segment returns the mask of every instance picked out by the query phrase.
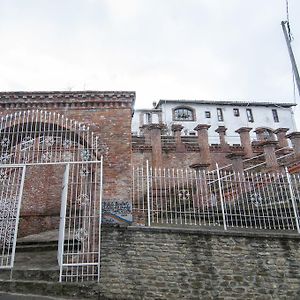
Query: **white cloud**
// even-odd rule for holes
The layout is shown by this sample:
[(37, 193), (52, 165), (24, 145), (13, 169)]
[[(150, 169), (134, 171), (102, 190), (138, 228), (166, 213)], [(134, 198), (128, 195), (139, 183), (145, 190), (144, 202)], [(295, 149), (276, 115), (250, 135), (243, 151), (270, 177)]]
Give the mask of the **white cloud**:
[[(261, 0), (242, 1), (238, 0), (93, 0), (68, 0), (64, 1), (52, 0), (14, 0), (8, 1), (0, 0), (0, 33), (1, 37), (0, 56), (0, 90), (29, 90), (88, 89), (137, 90), (137, 107), (150, 107), (152, 102), (162, 98), (181, 98), (282, 100), (293, 101), (293, 91), (290, 62), (279, 22), (285, 17), (285, 1)], [(296, 39), (293, 45), (297, 60), (300, 65), (300, 25), (297, 17), (300, 11), (300, 1), (290, 0), (290, 16), (292, 28)]]

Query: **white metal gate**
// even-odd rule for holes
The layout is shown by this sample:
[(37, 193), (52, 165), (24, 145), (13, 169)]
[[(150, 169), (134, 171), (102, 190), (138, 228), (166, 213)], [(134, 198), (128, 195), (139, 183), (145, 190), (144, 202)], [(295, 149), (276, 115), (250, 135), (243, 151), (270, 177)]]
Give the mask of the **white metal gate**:
[(102, 178), (102, 161), (97, 162), (85, 163), (72, 163), (66, 165), (63, 181), (61, 209), (61, 215), (59, 239), (58, 259), (60, 267), (60, 281), (76, 281), (99, 280), (100, 276), (100, 242), (101, 226)]
[(14, 264), (14, 260), (16, 244), (19, 215), (21, 202), (24, 183), (25, 173), (26, 167), (12, 167), (0, 166), (0, 238), (0, 269), (11, 269)]
[(100, 270), (101, 199), (102, 195), (103, 156), (109, 150), (88, 127), (78, 122), (69, 119), (60, 114), (36, 110), (15, 113), (1, 118), (0, 129), (0, 268), (13, 268), (19, 217), (26, 166), (49, 165), (65, 165), (65, 171), (63, 181), (61, 208), (61, 217), (59, 233), (58, 261), (60, 266), (60, 281), (72, 281), (99, 280)]

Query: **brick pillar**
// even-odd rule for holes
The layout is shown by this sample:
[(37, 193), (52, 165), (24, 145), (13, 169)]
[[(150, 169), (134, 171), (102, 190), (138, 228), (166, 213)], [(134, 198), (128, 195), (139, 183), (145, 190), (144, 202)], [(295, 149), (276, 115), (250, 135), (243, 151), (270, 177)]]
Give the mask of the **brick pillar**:
[(145, 139), (145, 143), (147, 144), (151, 144), (151, 138), (149, 129), (149, 125), (144, 125), (140, 127), (141, 130)]
[(162, 151), (161, 134), (161, 130), (163, 127), (162, 125), (158, 124), (151, 124), (147, 126), (150, 133), (152, 150), (152, 166), (157, 168), (162, 167)]
[(208, 138), (208, 129), (212, 126), (205, 124), (198, 124), (194, 129), (198, 134), (198, 144), (200, 148), (200, 158), (201, 164), (209, 164), (211, 163), (210, 150)]
[(228, 146), (228, 145), (225, 138), (227, 129), (225, 126), (220, 126), (214, 131), (217, 132), (219, 135), (220, 143), (221, 147), (225, 147)]
[(293, 132), (289, 134), (288, 133), (287, 138), (289, 138), (290, 139), (292, 143), (295, 156), (296, 157), (300, 157), (300, 132)]
[(176, 152), (185, 152), (186, 148), (181, 139), (181, 130), (185, 127), (180, 124), (173, 124), (171, 128), (172, 131), (175, 138), (176, 150)]
[(279, 128), (274, 131), (275, 135), (276, 134), (278, 142), (278, 144), (280, 148), (284, 148), (289, 146), (288, 144), (288, 140), (286, 136), (286, 134), (289, 129), (290, 128)]
[(253, 129), (249, 127), (242, 127), (235, 131), (236, 132), (240, 135), (241, 146), (244, 148), (245, 157), (247, 158), (250, 158), (254, 156), (252, 146), (251, 144), (250, 131)]
[[(265, 140), (275, 141), (275, 137), (274, 133), (271, 129), (265, 128), (261, 127), (263, 128), (257, 128), (255, 131), (257, 138), (258, 141), (267, 141)], [(266, 134), (267, 132), (267, 136)]]
[(276, 145), (279, 143), (276, 141), (266, 141), (262, 143), (266, 163), (266, 167), (269, 169), (278, 169), (279, 166), (278, 163), (275, 151), (276, 147)]
[(244, 172), (244, 168), (243, 159), (245, 155), (244, 153), (231, 153), (226, 156), (226, 157), (231, 160), (233, 170), (238, 173), (243, 174)]

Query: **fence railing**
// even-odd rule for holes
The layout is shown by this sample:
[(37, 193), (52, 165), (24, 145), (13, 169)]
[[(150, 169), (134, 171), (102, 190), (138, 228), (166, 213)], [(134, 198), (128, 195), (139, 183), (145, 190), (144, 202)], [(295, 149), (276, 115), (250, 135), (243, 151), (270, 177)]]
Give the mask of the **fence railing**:
[(186, 169), (158, 169), (149, 167), (148, 162), (146, 167), (134, 167), (133, 172), (133, 208), (134, 218), (144, 220), (146, 225), (170, 225), (217, 226), (225, 229), (236, 228), (246, 228), (272, 230), (296, 230), (300, 233), (299, 223), (300, 203), (300, 174), (290, 175), (287, 170), (283, 173), (261, 173), (247, 172), (241, 173), (225, 171), (218, 169), (211, 172)]

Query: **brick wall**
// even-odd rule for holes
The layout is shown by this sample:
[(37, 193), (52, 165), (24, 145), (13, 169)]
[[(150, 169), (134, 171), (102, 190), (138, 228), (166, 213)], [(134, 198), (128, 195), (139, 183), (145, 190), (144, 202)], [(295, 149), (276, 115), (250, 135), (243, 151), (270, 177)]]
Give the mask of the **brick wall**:
[[(112, 222), (110, 216), (112, 209), (125, 204), (130, 209), (126, 219), (131, 220), (131, 178), (132, 174), (131, 163), (132, 154), (131, 139), (131, 118), (135, 96), (135, 92), (7, 92), (1, 92), (0, 97), (0, 117), (22, 111), (41, 109), (45, 111), (59, 113), (65, 117), (82, 123), (90, 127), (90, 131), (94, 132), (99, 137), (100, 143), (105, 149), (104, 162), (103, 200), (106, 211), (104, 215), (104, 221)], [(56, 228), (58, 228), (59, 224), (62, 178), (64, 167), (39, 166), (27, 168), (21, 212), (20, 234), (25, 235)], [(2, 152), (0, 146), (0, 157)]]
[(41, 165), (37, 166), (28, 166), (26, 169), (26, 173), (20, 215), (20, 222), (18, 235), (19, 237), (31, 234), (35, 234), (40, 232), (54, 229), (58, 228), (60, 215), (62, 183), (63, 178), (64, 166), (60, 165)]
[[(199, 163), (200, 159), (200, 151), (196, 150), (187, 152), (176, 152), (175, 149), (171, 150), (166, 150), (162, 149), (162, 168), (188, 168), (193, 164)], [(228, 152), (217, 149), (219, 148), (211, 147), (211, 169), (215, 169), (215, 165), (217, 162), (220, 166), (224, 166), (229, 164), (232, 162), (225, 156), (232, 152), (228, 151)], [(134, 166), (138, 166), (145, 165), (147, 159), (150, 165), (152, 161), (151, 156), (151, 150), (147, 150), (139, 149), (134, 146), (133, 147), (132, 161)]]

